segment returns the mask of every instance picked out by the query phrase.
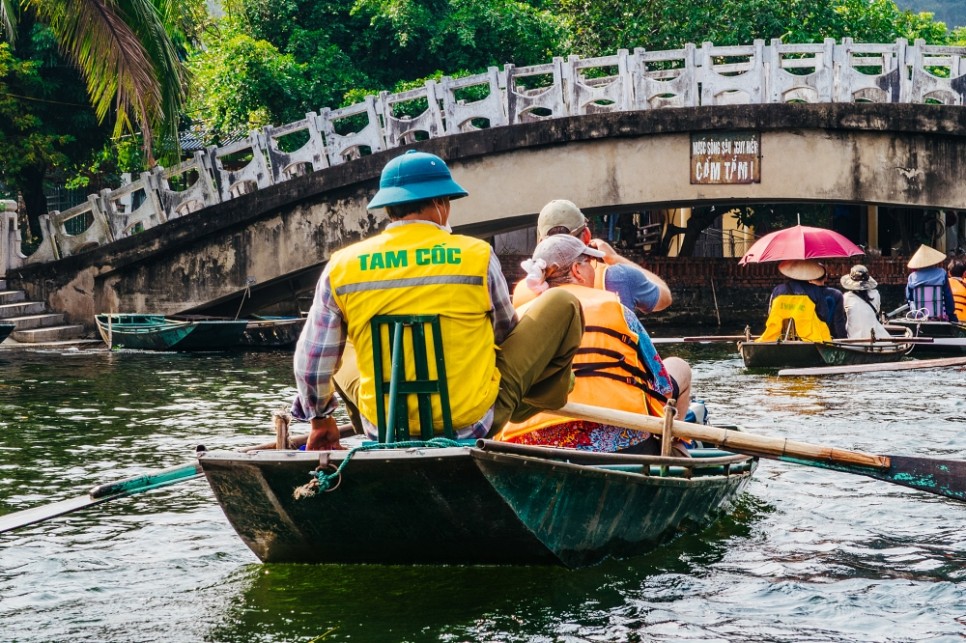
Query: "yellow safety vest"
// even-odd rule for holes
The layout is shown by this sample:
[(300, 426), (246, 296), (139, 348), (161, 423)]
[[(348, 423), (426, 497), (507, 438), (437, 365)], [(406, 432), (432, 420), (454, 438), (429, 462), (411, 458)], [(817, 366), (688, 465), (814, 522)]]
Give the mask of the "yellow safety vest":
[[(535, 292), (528, 287), (525, 278), (517, 282), (512, 293), (512, 300), (513, 306), (517, 309), (535, 299), (538, 293)], [(595, 279), (594, 288), (602, 290), (605, 290), (605, 281), (604, 276), (609, 266), (604, 261), (600, 260), (595, 262)]]
[(949, 283), (952, 293), (955, 306), (955, 313), (959, 321), (966, 321), (966, 282), (963, 278), (949, 277)]
[[(359, 408), (363, 416), (374, 423), (377, 416), (370, 321), (375, 315), (439, 314), (453, 427), (463, 427), (480, 420), (494, 403), (499, 389), (500, 375), (496, 367), (496, 352), (487, 279), (487, 270), (491, 249), (484, 241), (448, 233), (431, 224), (404, 224), (334, 253), (330, 261), (330, 287), (347, 323), (349, 337), (356, 349), (360, 374)], [(417, 405), (414, 399), (410, 401), (409, 416), (413, 434), (418, 436), (419, 424)], [(435, 378), (435, 353), (428, 342), (430, 377)], [(440, 410), (434, 400), (434, 427), (441, 432), (442, 422)], [(414, 364), (406, 364), (409, 377), (414, 377)], [(388, 357), (384, 356), (384, 373), (390, 373)]]
[(815, 311), (815, 303), (805, 294), (796, 295), (785, 294), (775, 297), (772, 301), (765, 329), (756, 341), (763, 342), (772, 342), (783, 338), (783, 322), (787, 319), (794, 319), (796, 334), (803, 341), (820, 342), (832, 341), (828, 325), (818, 317)]
[[(576, 384), (568, 397), (568, 402), (599, 405), (634, 413), (663, 416), (663, 400), (653, 396), (647, 384), (649, 375), (637, 352), (638, 336), (628, 327), (618, 296), (603, 290), (571, 284), (562, 286), (575, 294), (579, 299), (584, 313), (585, 331), (573, 363)], [(526, 433), (572, 421), (565, 418), (544, 413), (538, 414), (521, 423), (508, 423), (498, 436), (498, 440), (513, 441)], [(528, 303), (517, 311), (521, 314), (527, 309)]]

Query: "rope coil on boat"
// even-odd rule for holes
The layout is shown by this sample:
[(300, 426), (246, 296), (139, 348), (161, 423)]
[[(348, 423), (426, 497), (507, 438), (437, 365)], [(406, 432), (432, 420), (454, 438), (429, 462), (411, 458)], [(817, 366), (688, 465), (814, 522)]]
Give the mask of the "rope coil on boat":
[(314, 479), (304, 485), (297, 487), (293, 492), (293, 499), (299, 500), (315, 496), (322, 492), (331, 492), (338, 488), (341, 482), (342, 472), (355, 454), (360, 451), (370, 451), (392, 449), (444, 448), (466, 446), (459, 441), (446, 438), (437, 437), (427, 441), (416, 440), (388, 443), (369, 443), (353, 448), (347, 452), (341, 463), (336, 467), (326, 462), (322, 463), (314, 470), (308, 474)]

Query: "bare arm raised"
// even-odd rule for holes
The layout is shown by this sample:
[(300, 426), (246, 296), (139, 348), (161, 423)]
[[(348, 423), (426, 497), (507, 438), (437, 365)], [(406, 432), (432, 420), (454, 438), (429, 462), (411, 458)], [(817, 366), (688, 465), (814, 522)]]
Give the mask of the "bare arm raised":
[[(665, 281), (655, 274), (629, 259), (621, 255), (608, 243), (601, 239), (591, 239), (588, 245), (604, 253), (603, 261), (610, 266), (621, 265), (635, 268), (657, 291), (656, 303), (646, 304), (635, 297), (634, 307), (644, 313), (661, 311), (670, 306), (673, 300), (670, 290)], [(649, 300), (653, 301), (653, 296), (649, 296)]]

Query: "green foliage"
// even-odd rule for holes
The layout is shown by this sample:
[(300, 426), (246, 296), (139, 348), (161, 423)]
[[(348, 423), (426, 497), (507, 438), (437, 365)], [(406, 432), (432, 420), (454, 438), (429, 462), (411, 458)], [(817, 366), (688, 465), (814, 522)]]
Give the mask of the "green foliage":
[[(479, 72), (491, 65), (540, 63), (566, 52), (566, 33), (559, 18), (544, 7), (544, 3), (501, 0), (358, 0), (352, 4), (333, 0), (232, 0), (225, 5), (227, 16), (205, 39), (206, 48), (192, 57), (191, 68), (198, 75), (190, 113), (205, 115), (199, 120), (224, 132), (239, 131), (259, 121), (279, 123), (301, 118), (306, 111), (349, 105), (383, 89), (398, 89), (409, 81), (421, 86), (427, 77), (440, 77), (440, 70)], [(228, 78), (239, 71), (248, 76), (246, 88)], [(276, 66), (252, 63), (258, 58), (276, 58)], [(262, 77), (270, 71), (273, 75), (275, 88)], [(260, 43), (261, 56), (254, 54), (255, 42)], [(247, 45), (240, 40), (240, 34), (250, 39)]]
[(197, 120), (210, 132), (227, 134), (259, 128), (272, 123), (283, 123), (298, 120), (308, 111), (303, 67), (291, 55), (282, 53), (271, 43), (257, 39), (239, 29), (232, 28), (213, 34), (205, 54), (194, 56), (188, 63), (196, 81), (196, 90), (191, 102), (192, 112), (202, 115)]
[(900, 37), (912, 40), (922, 38), (931, 43), (941, 44), (947, 41), (946, 29), (926, 16), (900, 10), (892, 0), (559, 0), (560, 9), (574, 35), (576, 52), (585, 56), (605, 55), (619, 48), (658, 50), (679, 48), (688, 42), (712, 42), (717, 45), (749, 44), (754, 40), (779, 38), (788, 43), (820, 42), (825, 38), (850, 37), (859, 42), (891, 42)]
[(914, 12), (929, 12), (934, 14), (934, 19), (943, 22), (951, 29), (966, 27), (966, 4), (961, 0), (896, 0), (896, 4), (902, 8)]
[[(38, 235), (37, 217), (46, 211), (45, 188), (53, 179), (62, 184), (74, 176), (74, 182), (84, 183), (80, 177), (109, 141), (107, 128), (100, 126), (90, 106), (75, 97), (84, 96), (84, 84), (79, 76), (58, 54), (56, 43), (51, 31), (29, 19), (19, 21), (16, 52), (8, 43), (0, 43), (0, 159), (0, 180), (11, 195), (20, 194), (25, 202), (34, 234)], [(103, 186), (99, 169), (96, 173), (88, 173), (89, 180), (93, 180), (98, 190)]]

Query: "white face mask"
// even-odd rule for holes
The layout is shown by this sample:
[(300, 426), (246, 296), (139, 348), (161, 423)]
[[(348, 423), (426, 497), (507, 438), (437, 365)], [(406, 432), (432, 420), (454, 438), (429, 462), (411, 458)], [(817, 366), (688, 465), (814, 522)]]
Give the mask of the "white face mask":
[(452, 232), (452, 227), (447, 223), (443, 224), (444, 216), (439, 207), (434, 200), (434, 207), (439, 217), (438, 225), (447, 232)]

